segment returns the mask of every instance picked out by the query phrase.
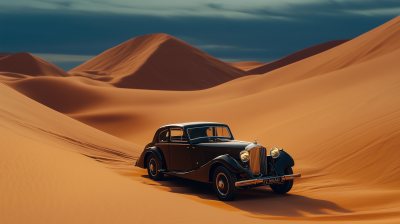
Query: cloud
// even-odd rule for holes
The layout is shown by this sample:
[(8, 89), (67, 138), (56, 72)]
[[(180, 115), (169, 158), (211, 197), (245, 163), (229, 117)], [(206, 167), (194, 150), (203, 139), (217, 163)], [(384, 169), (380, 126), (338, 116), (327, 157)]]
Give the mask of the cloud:
[(214, 45), (210, 44), (212, 45), (196, 45), (194, 46), (202, 50), (227, 50), (244, 51), (263, 51), (263, 49), (255, 48), (249, 48), (237, 46), (229, 45)]
[(343, 12), (349, 13), (362, 15), (367, 16), (385, 16), (389, 15), (392, 16), (396, 16), (400, 15), (400, 7), (397, 7), (393, 8), (387, 8), (369, 9), (357, 9), (347, 10), (343, 10)]
[(5, 12), (15, 10), (33, 11), (38, 10), (58, 10), (62, 13), (71, 12), (87, 12), (106, 13), (155, 16), (162, 17), (220, 17), (234, 19), (260, 19), (283, 20), (290, 20), (295, 15), (302, 11), (305, 13), (319, 13), (319, 11), (312, 10), (316, 7), (320, 9), (324, 8), (330, 10), (329, 6), (336, 0), (329, 1), (313, 0), (249, 0), (245, 1), (235, 0), (200, 0), (196, 1), (178, 0), (149, 0), (145, 1), (135, 0), (38, 0), (2, 0), (2, 11)]
[(366, 16), (383, 15), (399, 15), (400, 2), (389, 0), (370, 0), (366, 1), (356, 0), (279, 0), (248, 0), (244, 1), (240, 0), (199, 0), (195, 1), (179, 0), (112, 0), (17, 0), (2, 0), (2, 6), (0, 12), (20, 11), (31, 12), (45, 10), (59, 11), (61, 13), (69, 13), (67, 12), (82, 13), (125, 14), (132, 15), (166, 17), (210, 17), (214, 18), (280, 20), (291, 20), (298, 17), (298, 15), (312, 15), (321, 14), (337, 16), (345, 14), (358, 14)]

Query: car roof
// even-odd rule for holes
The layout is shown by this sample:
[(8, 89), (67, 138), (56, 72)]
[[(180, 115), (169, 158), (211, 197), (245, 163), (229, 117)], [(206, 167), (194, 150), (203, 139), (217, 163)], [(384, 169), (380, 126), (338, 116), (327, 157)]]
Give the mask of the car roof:
[(225, 124), (214, 122), (186, 122), (184, 123), (178, 123), (165, 125), (159, 128), (160, 129), (168, 127), (180, 127), (185, 128), (190, 127), (207, 126), (213, 125), (214, 126), (228, 126)]

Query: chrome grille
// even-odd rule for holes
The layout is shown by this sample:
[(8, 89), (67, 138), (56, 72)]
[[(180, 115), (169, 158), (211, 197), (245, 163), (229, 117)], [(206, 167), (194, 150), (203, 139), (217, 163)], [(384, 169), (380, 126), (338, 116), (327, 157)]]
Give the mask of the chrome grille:
[(266, 148), (262, 147), (259, 151), (260, 155), (260, 171), (262, 175), (267, 175), (268, 172), (267, 167), (268, 167), (267, 164), (267, 155)]
[(267, 168), (267, 159), (266, 148), (262, 147), (256, 147), (251, 149), (250, 150), (250, 159), (249, 163), (250, 167), (250, 171), (255, 175), (262, 174), (262, 175), (266, 175), (268, 171)]

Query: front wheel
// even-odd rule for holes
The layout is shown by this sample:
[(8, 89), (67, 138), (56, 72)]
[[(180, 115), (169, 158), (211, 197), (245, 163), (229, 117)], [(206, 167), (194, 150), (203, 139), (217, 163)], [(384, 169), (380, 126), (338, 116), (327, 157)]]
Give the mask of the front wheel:
[(233, 173), (223, 166), (220, 166), (215, 169), (213, 176), (213, 187), (216, 194), (218, 198), (222, 201), (230, 201), (234, 200), (237, 194), (237, 188), (235, 185), (237, 179), (235, 174)]
[(157, 170), (161, 169), (161, 164), (158, 163), (155, 156), (152, 154), (150, 154), (147, 159), (147, 166), (148, 174), (150, 178), (157, 181), (161, 181), (163, 178), (164, 176), (165, 175)]
[[(282, 184), (276, 184), (270, 185), (270, 188), (276, 193), (280, 194), (284, 194), (290, 191), (293, 185), (293, 180), (287, 180)], [(293, 174), (293, 171), (291, 167), (288, 167), (284, 170), (284, 174), (287, 175)]]

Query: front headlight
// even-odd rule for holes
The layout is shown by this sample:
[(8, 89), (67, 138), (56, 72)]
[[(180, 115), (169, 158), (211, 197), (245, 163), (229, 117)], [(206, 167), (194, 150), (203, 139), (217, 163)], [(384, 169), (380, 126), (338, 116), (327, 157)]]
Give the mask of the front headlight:
[(279, 157), (280, 153), (279, 149), (277, 147), (273, 147), (272, 149), (271, 147), (270, 154), (272, 157), (273, 158), (275, 159)]
[(249, 152), (245, 150), (243, 151), (241, 151), (240, 154), (240, 158), (242, 161), (243, 162), (248, 162), (249, 160), (249, 156), (250, 158), (249, 153)]

